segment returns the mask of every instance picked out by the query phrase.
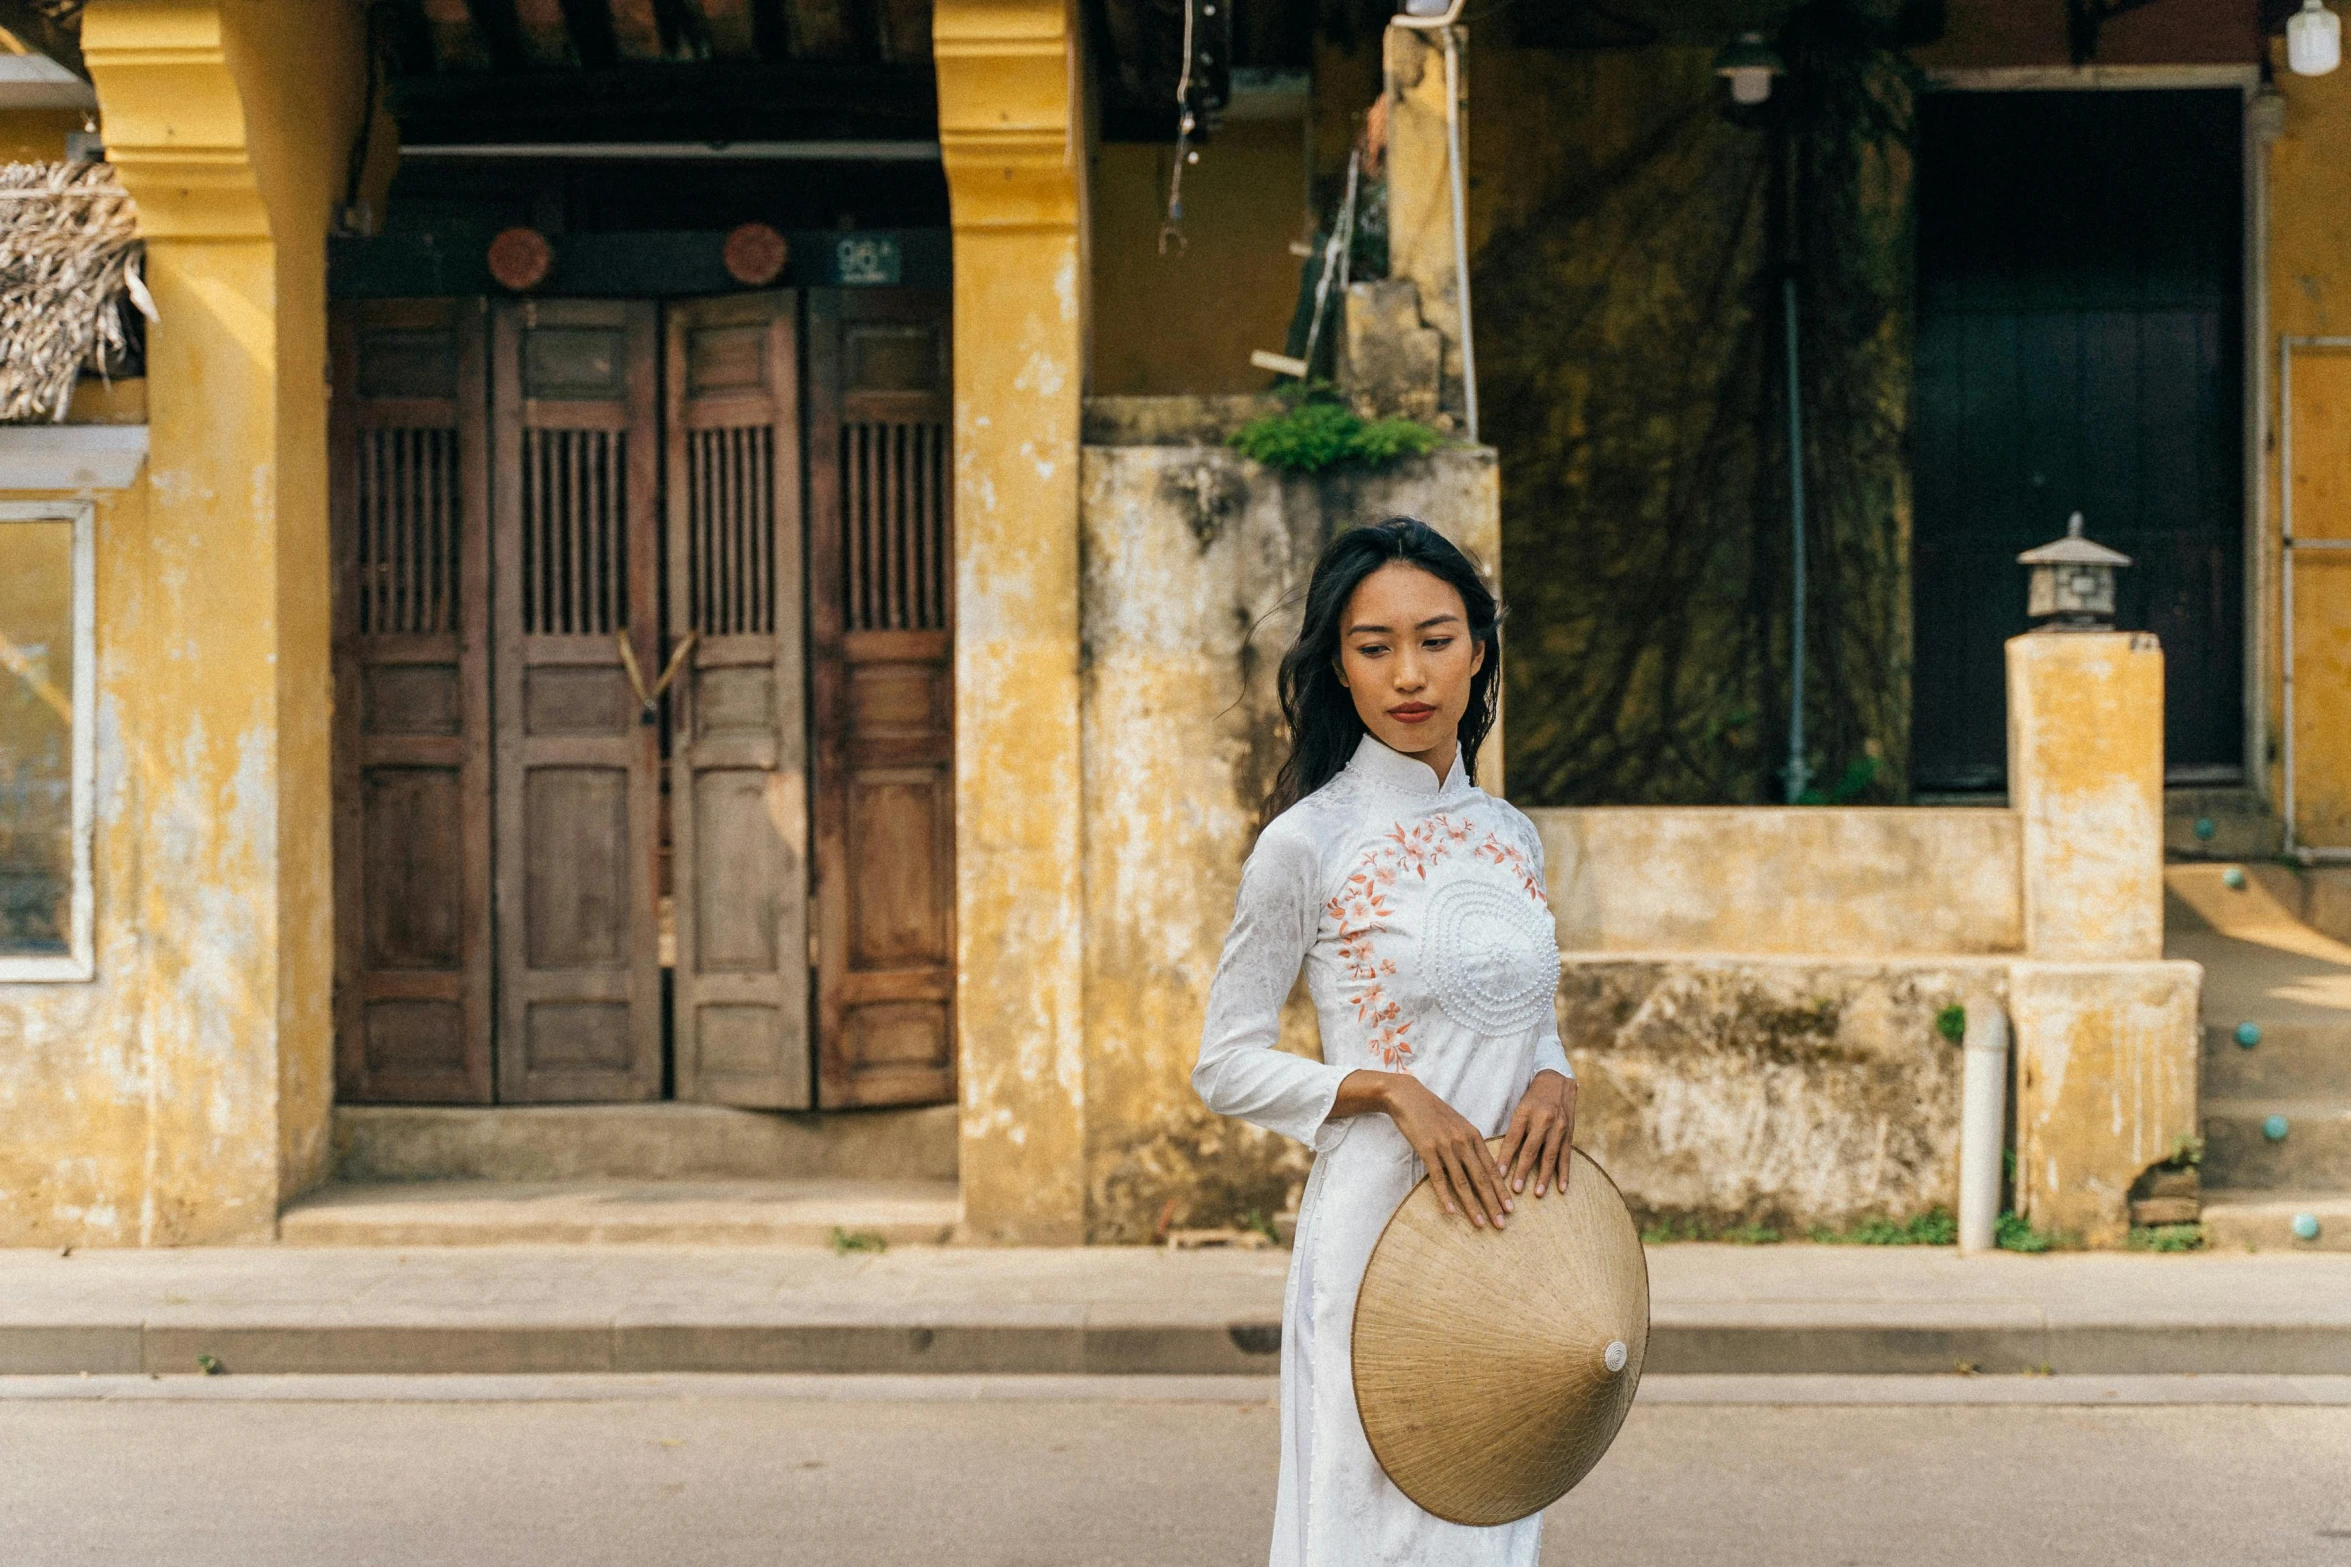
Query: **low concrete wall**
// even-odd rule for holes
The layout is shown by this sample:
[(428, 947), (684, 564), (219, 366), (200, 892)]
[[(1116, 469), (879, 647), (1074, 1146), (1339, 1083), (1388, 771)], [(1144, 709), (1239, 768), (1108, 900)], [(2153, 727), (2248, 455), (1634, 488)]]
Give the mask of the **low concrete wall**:
[(1911, 1217), (1936, 1206), (1956, 1209), (1962, 1051), (1935, 1028), (1937, 1013), (1952, 1004), (2005, 1004), (2009, 965), (2000, 959), (1879, 962), (1732, 956), (1627, 959), (1574, 953), (1564, 964), (1559, 1004), (1562, 1028), (1581, 1086), (1577, 1140), (1611, 1175), (1642, 1219), (1695, 1219), (1704, 1227), (1762, 1223), (1798, 1235), (1815, 1226), (1841, 1229), (1869, 1216)]
[(2018, 818), (2003, 809), (1775, 808), (1543, 808), (1529, 812), (1544, 837), (1549, 891), (1563, 949), (1573, 952), (1685, 951), (1843, 956), (1972, 955), (2018, 952), (2023, 940)]

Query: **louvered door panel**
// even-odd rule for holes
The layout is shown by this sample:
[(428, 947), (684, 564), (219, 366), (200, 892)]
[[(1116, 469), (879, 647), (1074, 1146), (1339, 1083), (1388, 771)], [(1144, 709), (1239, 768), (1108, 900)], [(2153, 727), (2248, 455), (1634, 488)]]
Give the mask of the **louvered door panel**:
[(670, 306), (665, 321), (670, 635), (695, 639), (672, 692), (670, 798), (675, 895), (674, 1034), (679, 1098), (766, 1108), (809, 1108), (808, 805), (796, 294), (736, 295)]
[(820, 1098), (828, 1107), (931, 1102), (954, 1098), (954, 843), (952, 639), (953, 596), (948, 303), (945, 295), (906, 290), (814, 291), (809, 304), (809, 551), (812, 694), (817, 736), (815, 818), (819, 934), (818, 999)]
[(337, 306), (332, 319), (330, 467), (333, 566), (337, 1096), (344, 1102), (483, 1103), (491, 1097), (490, 773), (484, 328), (480, 301), (360, 301)]
[(647, 680), (658, 667), (659, 450), (655, 431), (655, 307), (644, 303), (553, 301), (500, 303), (493, 316), (496, 837), (499, 1098), (510, 1103), (648, 1100), (661, 1093), (661, 997), (657, 905), (659, 730), (640, 712), (620, 646), (624, 636)]

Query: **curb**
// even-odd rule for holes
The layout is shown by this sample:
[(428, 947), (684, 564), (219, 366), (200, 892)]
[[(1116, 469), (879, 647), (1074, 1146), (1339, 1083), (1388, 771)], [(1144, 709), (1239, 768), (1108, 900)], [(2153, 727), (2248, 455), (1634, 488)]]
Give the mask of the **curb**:
[[(0, 1324), (0, 1375), (191, 1373), (204, 1355), (232, 1374), (746, 1373), (1272, 1375), (1279, 1369), (1278, 1323), (1085, 1323), (1056, 1312), (1053, 1320), (724, 1322), (636, 1321), (225, 1323)], [(1986, 1373), (2351, 1375), (2351, 1325), (2221, 1322), (2083, 1322), (2005, 1321), (1870, 1320), (1842, 1312), (1834, 1323), (1708, 1319), (1685, 1309), (1653, 1326), (1645, 1371), (1668, 1374), (1933, 1374), (1967, 1368)]]

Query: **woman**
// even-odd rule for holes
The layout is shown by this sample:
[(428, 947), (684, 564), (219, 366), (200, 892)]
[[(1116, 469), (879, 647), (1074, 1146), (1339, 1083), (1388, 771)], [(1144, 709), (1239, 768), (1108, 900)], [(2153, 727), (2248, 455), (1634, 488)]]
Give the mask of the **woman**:
[[(1497, 606), (1460, 550), (1422, 522), (1400, 518), (1342, 533), (1315, 566), (1299, 637), (1280, 664), (1280, 694), (1293, 745), (1268, 810), (1275, 813), (1245, 866), (1234, 919), (1211, 991), (1195, 1089), (1211, 1109), (1293, 1137), (1317, 1151), (1302, 1203), (1284, 1309), (1281, 1461), (1272, 1566), (1534, 1567), (1541, 1516), (1491, 1528), (1454, 1525), (1420, 1509), (1388, 1480), (1370, 1449), (1354, 1401), (1349, 1337), (1357, 1289), (1380, 1230), (1425, 1170), (1447, 1209), (1475, 1227), (1504, 1228), (1518, 1201), (1566, 1182), (1576, 1092), (1552, 1008), (1559, 965), (1538, 837), (1525, 816), (1469, 781), (1496, 714), (1501, 659)], [(1278, 1051), (1279, 1011), (1303, 962), (1320, 1023), (1322, 1062)], [(1504, 1135), (1498, 1160), (1484, 1139)]]

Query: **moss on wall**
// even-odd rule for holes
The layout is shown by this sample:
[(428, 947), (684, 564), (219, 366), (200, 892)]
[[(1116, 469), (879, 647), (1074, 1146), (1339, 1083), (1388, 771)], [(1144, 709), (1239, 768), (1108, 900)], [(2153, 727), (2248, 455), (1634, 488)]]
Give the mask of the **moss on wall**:
[[(1793, 69), (1768, 114), (1734, 124), (1703, 51), (1654, 47), (1585, 74), (1588, 118), (1611, 127), (1599, 155), (1579, 159), (1548, 134), (1524, 139), (1554, 161), (1517, 179), (1553, 191), (1538, 203), (1491, 194), (1483, 205), (1494, 230), (1475, 265), (1485, 438), (1503, 453), (1505, 560), (1516, 634), (1509, 688), (1513, 795), (1528, 803), (1737, 803), (1781, 798), (1788, 715), (1791, 556), (1781, 258), (1796, 254), (1808, 500), (1807, 751), (1815, 780), (1870, 780), (1857, 799), (1893, 800), (1908, 769), (1908, 499), (1902, 447), (1909, 389), (1908, 71), (1872, 24), (1834, 0), (1799, 11), (1781, 42)], [(1521, 140), (1490, 86), (1479, 93), (1481, 142)]]

